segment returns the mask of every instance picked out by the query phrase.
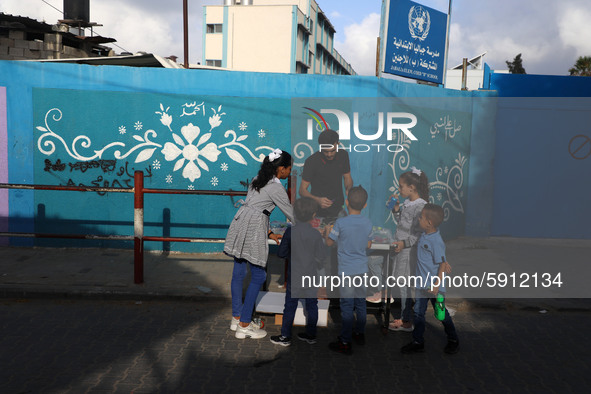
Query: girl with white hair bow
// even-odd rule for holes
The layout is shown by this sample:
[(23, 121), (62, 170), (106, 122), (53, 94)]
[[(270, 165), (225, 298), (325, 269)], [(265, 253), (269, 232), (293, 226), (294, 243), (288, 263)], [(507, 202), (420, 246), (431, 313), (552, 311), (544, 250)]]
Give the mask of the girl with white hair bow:
[[(257, 296), (263, 283), (266, 279), (266, 267), (269, 249), (267, 239), (270, 238), (279, 243), (280, 236), (270, 232), (269, 216), (276, 206), (284, 213), (287, 219), (293, 222), (293, 210), (286, 191), (280, 180), (285, 179), (291, 174), (292, 160), (290, 153), (275, 148), (264, 160), (257, 175), (250, 184), (246, 198), (244, 202), (234, 217), (228, 231), (224, 247), (224, 253), (234, 258), (234, 265), (231, 284), (232, 302), (232, 316), (230, 328), (236, 332), (236, 338), (243, 339), (249, 337), (255, 339), (262, 338), (267, 335), (260, 322), (252, 321), (252, 316)], [(243, 301), (242, 297), (243, 281), (246, 275), (248, 266), (251, 272), (251, 279)]]

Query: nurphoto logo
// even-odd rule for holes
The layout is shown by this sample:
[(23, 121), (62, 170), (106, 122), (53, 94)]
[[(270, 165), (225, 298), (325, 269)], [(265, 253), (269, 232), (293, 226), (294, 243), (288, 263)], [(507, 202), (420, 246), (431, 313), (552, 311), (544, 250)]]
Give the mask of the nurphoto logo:
[[(329, 124), (322, 114), (328, 114), (336, 116), (338, 127), (333, 129), (339, 133), (339, 140), (344, 146), (337, 146), (337, 150), (346, 150), (350, 152), (354, 152), (363, 153), (375, 150), (379, 153), (382, 149), (394, 153), (399, 152), (403, 150), (403, 145), (396, 143), (376, 143), (383, 138), (384, 130), (386, 134), (386, 141), (390, 142), (398, 138), (398, 132), (402, 132), (406, 137), (412, 141), (418, 140), (411, 130), (411, 129), (417, 125), (417, 118), (414, 114), (405, 112), (377, 112), (378, 126), (377, 131), (362, 132), (359, 127), (359, 112), (353, 112), (353, 135), (358, 139), (362, 141), (373, 141), (374, 143), (351, 144), (347, 147), (344, 143), (351, 140), (351, 121), (349, 115), (343, 111), (336, 109), (321, 109), (318, 111), (308, 107), (304, 108), (312, 112), (307, 114), (311, 116), (307, 121), (307, 140), (311, 141), (315, 140), (314, 131), (314, 123), (316, 122), (321, 130), (330, 129)], [(319, 151), (333, 149), (333, 146), (329, 144), (319, 144)]]

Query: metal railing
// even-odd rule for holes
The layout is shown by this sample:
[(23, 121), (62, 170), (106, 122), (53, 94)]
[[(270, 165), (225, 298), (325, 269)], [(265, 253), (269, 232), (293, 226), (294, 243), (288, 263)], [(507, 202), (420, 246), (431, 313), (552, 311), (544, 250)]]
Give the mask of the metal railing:
[(139, 284), (144, 283), (144, 241), (180, 242), (211, 243), (224, 243), (224, 238), (202, 238), (180, 237), (144, 236), (144, 195), (148, 193), (157, 194), (182, 194), (205, 195), (234, 196), (246, 196), (246, 191), (218, 190), (190, 190), (168, 189), (156, 189), (144, 188), (144, 175), (142, 171), (135, 171), (134, 176), (134, 188), (120, 188), (73, 186), (34, 185), (16, 184), (0, 184), (0, 188), (15, 189), (62, 191), (101, 192), (134, 193), (134, 235), (103, 235), (81, 234), (0, 232), (0, 236), (13, 237), (46, 238), (84, 239), (101, 240), (134, 240), (134, 283)]

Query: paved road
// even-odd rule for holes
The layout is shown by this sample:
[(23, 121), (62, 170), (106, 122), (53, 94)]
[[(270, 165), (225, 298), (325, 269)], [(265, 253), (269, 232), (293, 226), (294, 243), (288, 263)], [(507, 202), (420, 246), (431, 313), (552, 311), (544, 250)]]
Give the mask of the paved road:
[[(230, 310), (228, 302), (213, 299), (201, 301), (159, 300), (143, 302), (82, 299), (1, 299), (0, 304), (0, 393), (161, 393), (304, 392), (365, 393), (418, 392), (425, 393), (458, 392), (495, 393), (518, 392), (581, 392), (587, 390), (591, 381), (591, 350), (586, 331), (591, 315), (589, 311), (555, 311), (474, 309), (457, 313), (454, 319), (461, 339), (461, 353), (449, 357), (442, 352), (445, 342), (442, 329), (430, 314), (426, 334), (427, 351), (423, 354), (401, 355), (398, 349), (410, 339), (409, 333), (390, 333), (383, 336), (373, 316), (368, 318), (367, 345), (356, 347), (352, 356), (332, 354), (326, 346), (338, 334), (338, 312), (334, 313), (327, 328), (319, 329), (319, 343), (312, 345), (297, 341), (287, 348), (272, 345), (267, 338), (259, 340), (236, 340), (228, 327)], [(269, 325), (270, 336), (279, 332), (279, 327)]]

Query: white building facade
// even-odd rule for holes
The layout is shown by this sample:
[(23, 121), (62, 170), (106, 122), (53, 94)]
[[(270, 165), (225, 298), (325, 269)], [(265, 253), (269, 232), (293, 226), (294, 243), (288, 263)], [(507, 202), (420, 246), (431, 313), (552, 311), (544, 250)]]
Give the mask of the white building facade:
[(204, 6), (203, 52), (202, 57), (204, 65), (242, 71), (347, 75), (355, 75), (354, 70), (333, 47), (334, 28), (315, 0), (224, 0), (221, 6)]
[[(465, 86), (466, 90), (477, 90), (483, 88), (484, 78), (485, 73), (484, 66), (484, 57), (487, 52), (485, 52), (475, 57), (467, 60), (466, 80), (466, 84)], [(463, 83), (463, 63), (447, 70), (444, 87), (450, 89), (461, 90)], [(509, 70), (494, 70), (493, 73), (509, 73)]]

